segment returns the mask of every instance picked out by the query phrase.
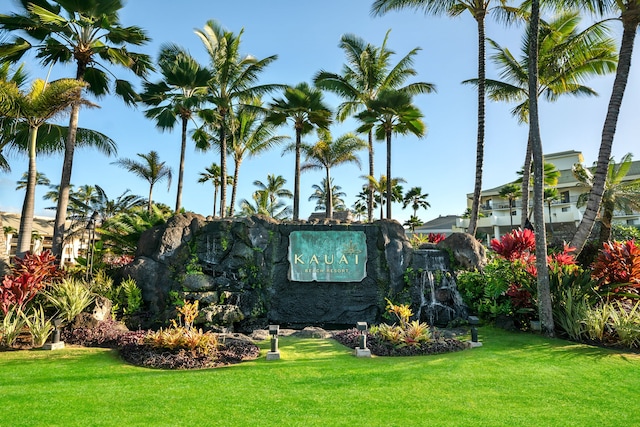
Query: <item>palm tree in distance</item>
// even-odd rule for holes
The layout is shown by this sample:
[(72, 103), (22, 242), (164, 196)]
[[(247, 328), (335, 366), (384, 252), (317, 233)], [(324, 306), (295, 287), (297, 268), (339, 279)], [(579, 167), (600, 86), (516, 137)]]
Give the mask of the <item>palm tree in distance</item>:
[(554, 231), (552, 221), (552, 214), (551, 207), (554, 202), (560, 199), (560, 195), (556, 187), (547, 187), (544, 190), (543, 198), (544, 196), (544, 201), (547, 205), (548, 209), (549, 223), (551, 236), (553, 236)]
[(262, 214), (277, 219), (286, 219), (291, 213), (291, 209), (280, 199), (293, 197), (292, 193), (284, 187), (286, 180), (280, 175), (269, 174), (267, 177), (267, 182), (266, 184), (259, 180), (254, 181), (254, 185), (258, 186), (258, 190), (254, 193), (252, 197), (255, 203), (253, 206), (248, 200), (241, 200), (241, 209), (244, 215)]
[[(382, 90), (376, 99), (367, 102), (367, 110), (362, 111), (355, 117), (363, 123), (358, 129), (358, 132), (367, 132), (374, 128), (376, 138), (380, 140), (386, 140), (387, 151), (386, 160), (386, 176), (391, 176), (391, 150), (392, 134), (412, 134), (420, 138), (426, 133), (426, 127), (422, 119), (423, 115), (420, 111), (412, 102), (411, 96), (405, 92), (398, 91)], [(391, 199), (392, 195), (392, 183), (389, 179), (386, 192), (387, 200), (386, 213), (387, 219), (392, 219)]]
[[(420, 48), (413, 49), (392, 66), (390, 59), (395, 52), (387, 48), (387, 42), (391, 30), (388, 30), (380, 47), (373, 46), (362, 39), (352, 34), (346, 34), (341, 37), (339, 46), (345, 53), (347, 60), (340, 75), (322, 70), (315, 75), (314, 82), (317, 87), (333, 92), (344, 98), (344, 102), (339, 105), (336, 114), (338, 120), (343, 121), (348, 117), (366, 108), (366, 103), (376, 98), (379, 92), (384, 89), (394, 89), (404, 91), (412, 95), (431, 92), (435, 90), (435, 86), (431, 83), (419, 82), (404, 85), (408, 77), (417, 75), (416, 70), (412, 67), (415, 55), (419, 52)], [(369, 165), (369, 175), (374, 177), (374, 159), (373, 132), (369, 130), (368, 135)], [(373, 221), (373, 187), (367, 190), (367, 204), (368, 220)]]
[(269, 104), (270, 111), (266, 120), (276, 125), (283, 125), (288, 119), (293, 122), (295, 133), (295, 161), (293, 207), (293, 220), (297, 221), (299, 217), (300, 183), (300, 163), (302, 140), (302, 135), (308, 134), (316, 127), (320, 129), (328, 129), (331, 122), (331, 111), (322, 98), (322, 92), (303, 82), (294, 87), (287, 87), (284, 92), (284, 97), (275, 99)]
[(331, 184), (332, 182), (331, 169), (342, 164), (351, 163), (361, 167), (360, 159), (355, 153), (367, 146), (365, 141), (350, 133), (341, 136), (334, 140), (329, 131), (323, 130), (318, 132), (319, 140), (313, 145), (302, 144), (301, 147), (306, 157), (306, 162), (301, 165), (301, 171), (324, 169), (325, 173), (324, 182), (326, 186), (325, 191), (325, 196), (326, 218), (333, 218), (333, 201)]
[[(250, 55), (241, 56), (239, 49), (243, 30), (237, 35), (229, 31), (224, 30), (216, 21), (210, 20), (205, 25), (203, 29), (194, 31), (201, 40), (210, 58), (211, 71), (213, 78), (209, 81), (208, 100), (215, 105), (214, 109), (201, 111), (200, 115), (209, 126), (217, 130), (220, 153), (221, 183), (227, 181), (226, 157), (228, 153), (227, 138), (235, 125), (233, 116), (234, 106), (245, 101), (249, 101), (274, 90), (282, 86), (273, 84), (261, 85), (256, 85), (259, 75), (270, 64), (277, 59), (277, 55), (273, 55), (260, 60)], [(220, 216), (224, 217), (226, 213), (226, 186), (222, 186), (220, 197)]]
[(216, 163), (212, 163), (211, 165), (205, 168), (205, 172), (200, 172), (200, 178), (198, 179), (198, 183), (205, 183), (210, 181), (213, 185), (214, 189), (213, 206), (212, 216), (216, 217), (217, 207), (218, 191), (220, 187), (221, 183), (220, 176), (220, 167)]
[[(630, 215), (633, 211), (640, 211), (640, 179), (626, 180), (625, 179), (632, 165), (632, 153), (627, 153), (618, 164), (612, 158), (608, 168), (607, 178), (602, 200), (600, 211), (601, 227), (600, 229), (599, 240), (600, 247), (611, 238), (611, 229), (613, 216), (615, 211), (620, 211)], [(572, 169), (573, 174), (579, 182), (581, 186), (591, 189), (595, 183), (594, 171), (597, 167), (597, 165), (590, 169), (584, 167), (580, 164), (576, 164)], [(584, 193), (579, 196), (576, 206), (581, 207), (586, 205), (589, 197), (589, 193)]]
[[(326, 203), (327, 201), (327, 190), (328, 186), (326, 182), (326, 178), (323, 178), (320, 184), (312, 184), (313, 193), (309, 196), (308, 201), (316, 201), (315, 211), (327, 211)], [(341, 211), (346, 210), (346, 206), (344, 200), (346, 193), (342, 191), (342, 187), (338, 185), (333, 184), (333, 178), (331, 178), (330, 186), (331, 192), (331, 204), (334, 211)]]
[(422, 187), (411, 187), (407, 192), (404, 197), (403, 202), (403, 209), (410, 205), (413, 210), (413, 217), (417, 218), (417, 211), (421, 208), (426, 210), (431, 207), (428, 201), (427, 202), (428, 193), (422, 193)]
[(181, 145), (175, 213), (180, 212), (181, 206), (188, 122), (192, 120), (195, 112), (203, 102), (207, 91), (207, 85), (212, 76), (209, 70), (201, 65), (184, 49), (174, 44), (163, 44), (161, 48), (158, 63), (163, 79), (155, 83), (148, 81), (144, 83), (144, 91), (141, 95), (142, 102), (152, 107), (144, 112), (146, 117), (155, 120), (157, 128), (163, 131), (173, 129), (179, 120), (181, 126)]
[[(0, 16), (0, 29), (17, 34), (11, 42), (0, 44), (0, 58), (17, 63), (28, 50), (34, 49), (44, 65), (73, 62), (76, 66), (76, 79), (87, 82), (87, 91), (98, 97), (109, 94), (111, 80), (100, 62), (127, 67), (136, 75), (144, 77), (152, 68), (150, 56), (129, 51), (127, 45), (143, 45), (149, 40), (141, 28), (134, 26), (125, 27), (120, 24), (118, 15), (123, 6), (122, 0), (97, 0), (85, 2), (57, 0), (35, 2), (23, 0), (18, 3), (21, 12)], [(73, 103), (71, 109), (62, 170), (52, 246), (52, 251), (57, 257), (61, 255), (70, 187), (73, 158), (77, 134), (80, 103)], [(137, 98), (130, 81), (115, 78), (114, 92), (121, 97), (127, 105), (133, 105)]]
[(505, 185), (501, 188), (499, 192), (499, 196), (508, 200), (509, 206), (509, 211), (510, 223), (512, 229), (513, 227), (513, 215), (514, 201), (518, 198), (522, 196), (522, 190), (520, 185), (513, 183)]
[[(29, 172), (24, 172), (20, 180), (16, 182), (16, 190), (26, 189), (29, 183)], [(46, 175), (40, 172), (36, 172), (36, 181), (35, 185), (47, 186), (51, 185), (50, 181)]]
[(586, 1), (566, 0), (566, 3), (606, 17), (611, 13), (619, 14), (619, 19), (622, 23), (623, 31), (620, 43), (618, 64), (606, 116), (603, 127), (598, 159), (593, 184), (580, 225), (571, 241), (570, 245), (576, 248), (577, 254), (582, 250), (592, 230), (603, 199), (615, 132), (622, 102), (629, 76), (635, 39), (640, 23), (640, 3), (636, 0), (622, 0), (618, 1), (606, 0), (590, 0)]
[[(369, 182), (363, 188), (366, 192), (369, 187), (374, 188), (374, 202), (380, 205), (380, 220), (384, 219), (384, 207), (389, 201), (394, 202), (401, 202), (403, 199), (403, 187), (399, 183), (407, 182), (402, 178), (393, 178), (388, 182), (386, 175), (380, 175), (380, 177), (377, 181), (374, 177), (368, 176), (363, 177)], [(391, 188), (390, 198), (388, 192), (389, 187)]]
[[(552, 102), (564, 95), (581, 96), (597, 96), (595, 90), (583, 84), (590, 77), (610, 73), (615, 70), (617, 59), (615, 41), (609, 37), (607, 27), (602, 23), (597, 23), (579, 32), (580, 17), (577, 12), (563, 12), (551, 21), (542, 23), (539, 36), (538, 85), (537, 94)], [(516, 59), (510, 51), (493, 41), (489, 40), (495, 52), (490, 58), (501, 70), (501, 80), (486, 79), (486, 86), (490, 100), (518, 103), (510, 112), (518, 119), (519, 123), (529, 123), (528, 69), (530, 36), (528, 30), (523, 40), (521, 59)], [(523, 171), (522, 206), (521, 224), (523, 228), (528, 216), (530, 183), (529, 179), (532, 161), (532, 143), (528, 140)], [(462, 83), (478, 84), (478, 79), (471, 79)]]
[(485, 121), (485, 69), (486, 65), (485, 50), (485, 17), (491, 12), (500, 13), (499, 17), (507, 22), (511, 21), (511, 17), (515, 16), (515, 9), (507, 7), (504, 0), (499, 1), (500, 7), (491, 7), (491, 0), (451, 0), (447, 1), (429, 0), (375, 0), (371, 8), (372, 14), (379, 16), (391, 11), (407, 8), (422, 10), (428, 14), (441, 15), (445, 14), (454, 17), (458, 16), (467, 11), (471, 14), (476, 21), (478, 30), (478, 123), (476, 158), (476, 168), (474, 190), (470, 220), (468, 231), (471, 235), (475, 235), (480, 207), (480, 199), (482, 188), (482, 177), (484, 153)]
[(166, 189), (170, 189), (172, 177), (172, 171), (170, 167), (166, 166), (165, 162), (161, 162), (157, 152), (153, 150), (146, 154), (139, 153), (136, 155), (144, 161), (138, 161), (131, 159), (124, 158), (112, 163), (123, 168), (148, 182), (149, 186), (148, 204), (147, 209), (150, 215), (152, 212), (152, 196), (154, 184), (166, 178), (168, 184)]
[(47, 121), (73, 104), (81, 102), (81, 91), (87, 84), (73, 79), (62, 79), (47, 84), (44, 80), (36, 79), (32, 84), (28, 92), (22, 91), (14, 82), (0, 81), (0, 116), (4, 116), (23, 123), (29, 129), (28, 152), (29, 161), (25, 196), (21, 216), (16, 255), (22, 259), (31, 246), (31, 242), (35, 204), (35, 190), (37, 183), (37, 169), (36, 162), (38, 131)]

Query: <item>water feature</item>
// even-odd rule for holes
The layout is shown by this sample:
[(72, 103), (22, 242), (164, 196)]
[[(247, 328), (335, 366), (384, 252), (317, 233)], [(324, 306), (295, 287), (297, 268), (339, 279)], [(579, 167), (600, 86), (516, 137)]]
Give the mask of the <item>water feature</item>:
[(412, 268), (419, 273), (414, 282), (414, 304), (419, 306), (417, 312), (420, 320), (436, 326), (445, 326), (455, 319), (467, 319), (467, 309), (457, 288), (454, 275), (451, 270), (447, 252), (437, 249), (421, 249), (414, 252), (413, 257)]

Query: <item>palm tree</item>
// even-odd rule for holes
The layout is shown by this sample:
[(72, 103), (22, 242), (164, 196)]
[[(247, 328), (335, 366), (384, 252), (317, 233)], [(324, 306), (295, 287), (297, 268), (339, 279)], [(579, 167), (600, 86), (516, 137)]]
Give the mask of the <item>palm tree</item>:
[(241, 201), (241, 210), (244, 215), (248, 215), (261, 214), (270, 216), (276, 219), (286, 219), (291, 213), (291, 209), (280, 198), (293, 198), (292, 193), (283, 187), (287, 180), (280, 175), (269, 174), (267, 177), (267, 182), (266, 184), (259, 180), (254, 181), (254, 185), (258, 186), (258, 190), (253, 194), (254, 205), (245, 199)]
[[(10, 166), (2, 151), (9, 146), (9, 140), (6, 136), (15, 133), (15, 120), (0, 115), (0, 171), (6, 172), (10, 172)], [(5, 82), (14, 82), (18, 88), (22, 88), (27, 80), (27, 75), (22, 64), (13, 70), (10, 62), (6, 61), (0, 63), (0, 81)]]
[[(608, 168), (607, 177), (600, 210), (601, 227), (599, 237), (599, 242), (600, 246), (611, 238), (611, 229), (613, 216), (615, 211), (622, 211), (628, 214), (640, 210), (640, 179), (630, 180), (624, 181), (632, 165), (632, 154), (628, 153), (621, 159), (620, 163), (616, 163), (612, 157)], [(585, 168), (580, 164), (575, 164), (572, 170), (574, 175), (581, 185), (591, 190), (595, 182), (594, 172), (597, 168), (597, 164), (592, 169)], [(589, 193), (584, 193), (579, 196), (577, 203), (578, 208), (584, 206), (588, 203)]]
[(304, 82), (294, 87), (287, 87), (284, 92), (284, 97), (275, 99), (269, 104), (270, 111), (267, 116), (268, 121), (277, 125), (282, 125), (289, 119), (293, 122), (295, 133), (295, 162), (293, 208), (293, 220), (297, 221), (299, 217), (300, 179), (300, 158), (302, 142), (301, 136), (309, 133), (316, 127), (327, 130), (331, 122), (331, 111), (328, 106), (324, 104), (321, 91), (310, 86)]
[[(0, 16), (0, 28), (17, 34), (11, 42), (0, 44), (0, 58), (17, 63), (28, 50), (34, 49), (44, 65), (73, 62), (76, 66), (76, 79), (86, 81), (88, 91), (98, 97), (110, 93), (110, 77), (102, 68), (101, 60), (108, 64), (124, 66), (143, 78), (152, 67), (150, 56), (129, 51), (127, 45), (143, 45), (149, 40), (141, 28), (134, 26), (122, 27), (118, 15), (123, 6), (122, 0), (96, 0), (85, 2), (63, 0), (37, 1), (20, 0), (21, 12)], [(76, 141), (80, 103), (71, 104), (71, 110), (60, 184), (60, 195), (56, 212), (52, 250), (55, 255), (61, 255), (69, 195), (73, 157)], [(121, 79), (115, 79), (115, 93), (123, 98), (126, 105), (132, 105), (137, 99), (131, 83)]]
[[(484, 151), (485, 119), (485, 18), (490, 11), (502, 12), (511, 10), (505, 4), (505, 0), (500, 0), (501, 7), (491, 8), (491, 0), (451, 0), (447, 1), (429, 0), (375, 0), (371, 8), (373, 15), (382, 15), (390, 11), (411, 8), (417, 10), (422, 10), (426, 13), (437, 15), (445, 14), (454, 17), (461, 15), (464, 11), (468, 11), (476, 21), (478, 30), (478, 128), (477, 137), (475, 182), (470, 221), (468, 231), (471, 235), (475, 235), (480, 207), (480, 197), (482, 189), (482, 178)], [(505, 19), (509, 20), (509, 14), (502, 14)]]
[[(408, 53), (395, 65), (390, 65), (390, 57), (395, 53), (387, 48), (387, 41), (391, 30), (387, 30), (381, 47), (377, 47), (352, 34), (342, 35), (339, 46), (345, 53), (348, 62), (343, 65), (342, 74), (331, 73), (323, 70), (317, 73), (313, 80), (317, 87), (333, 92), (346, 99), (337, 109), (337, 119), (341, 121), (365, 108), (366, 103), (376, 98), (379, 92), (384, 89), (394, 89), (404, 91), (412, 95), (423, 93), (429, 93), (435, 90), (435, 86), (429, 83), (419, 82), (413, 83), (403, 86), (408, 78), (417, 74), (416, 70), (412, 66), (415, 55), (419, 52), (420, 48), (414, 48)], [(369, 165), (369, 175), (374, 177), (374, 159), (373, 132), (369, 130), (368, 135)], [(368, 220), (373, 221), (373, 188), (368, 188), (367, 204)]]
[(551, 207), (554, 202), (560, 199), (560, 196), (557, 188), (551, 187), (547, 187), (544, 189), (543, 196), (544, 200), (548, 207), (549, 223), (551, 236), (553, 236), (554, 231), (553, 231)]
[[(412, 104), (411, 96), (405, 92), (389, 90), (384, 90), (379, 93), (377, 98), (367, 103), (367, 110), (362, 111), (356, 116), (363, 124), (358, 128), (358, 132), (367, 132), (374, 128), (376, 138), (380, 140), (386, 139), (387, 150), (386, 163), (386, 176), (391, 176), (391, 145), (393, 133), (405, 135), (410, 133), (420, 138), (426, 133), (426, 127), (422, 119), (423, 115), (417, 107)], [(392, 184), (390, 179), (387, 183), (387, 200), (386, 213), (387, 219), (391, 219), (391, 196)]]
[(104, 221), (96, 231), (100, 233), (100, 238), (107, 250), (116, 254), (125, 254), (134, 255), (136, 251), (138, 243), (143, 232), (157, 225), (164, 224), (171, 211), (169, 207), (169, 214), (164, 213), (157, 205), (153, 204), (151, 213), (146, 209), (139, 207), (118, 214)]
[(300, 171), (324, 169), (325, 173), (324, 182), (326, 186), (325, 191), (325, 196), (326, 218), (333, 218), (333, 201), (331, 184), (332, 180), (330, 172), (333, 167), (348, 163), (353, 163), (360, 168), (361, 166), (360, 160), (356, 154), (357, 151), (366, 147), (367, 145), (365, 141), (350, 133), (345, 134), (334, 140), (329, 131), (321, 130), (317, 133), (320, 139), (313, 145), (302, 144), (301, 148), (306, 157), (306, 162), (301, 165)]
[[(313, 194), (307, 199), (310, 201), (316, 201), (316, 211), (327, 211), (327, 190), (328, 186), (325, 177), (321, 181), (320, 185), (316, 184), (312, 184)], [(333, 184), (333, 178), (331, 178), (330, 184), (331, 198), (332, 202), (331, 203), (333, 209), (337, 211), (346, 210), (346, 206), (343, 198), (346, 196), (346, 192), (341, 191), (342, 187), (337, 185)]]
[[(29, 181), (29, 172), (24, 172), (20, 180), (16, 182), (16, 190), (26, 189), (28, 185)], [(50, 181), (46, 175), (40, 172), (36, 172), (36, 185), (50, 186)]]
[(415, 227), (418, 227), (424, 224), (422, 220), (419, 219), (416, 215), (412, 215), (409, 220), (406, 220), (403, 224), (404, 226), (408, 226), (411, 230), (413, 234), (415, 231)]
[[(196, 35), (201, 39), (210, 58), (212, 78), (209, 83), (208, 94), (208, 100), (216, 106), (214, 110), (206, 110), (201, 113), (201, 117), (212, 127), (218, 130), (218, 141), (220, 145), (220, 154), (221, 182), (227, 182), (226, 156), (228, 152), (227, 145), (227, 137), (234, 125), (232, 116), (235, 105), (243, 101), (247, 101), (277, 89), (280, 85), (269, 84), (265, 85), (256, 85), (259, 75), (270, 64), (278, 58), (276, 54), (260, 60), (250, 55), (241, 56), (239, 50), (243, 30), (237, 35), (225, 30), (216, 21), (208, 21), (202, 30), (196, 30)], [(226, 216), (226, 186), (221, 186), (220, 217)]]
[(181, 145), (175, 213), (180, 212), (181, 206), (188, 122), (193, 119), (194, 113), (203, 102), (207, 91), (207, 85), (212, 76), (209, 70), (201, 65), (184, 49), (174, 44), (163, 44), (161, 48), (158, 63), (163, 79), (155, 83), (144, 82), (144, 91), (141, 95), (142, 102), (153, 107), (145, 111), (145, 117), (156, 120), (156, 125), (161, 131), (172, 130), (179, 121), (181, 125)]
[(37, 182), (37, 172), (36, 161), (38, 129), (55, 115), (60, 113), (71, 105), (81, 101), (81, 91), (87, 84), (71, 79), (62, 79), (47, 84), (44, 80), (36, 79), (28, 92), (24, 92), (13, 82), (0, 81), (0, 115), (8, 117), (24, 123), (29, 129), (28, 159), (29, 157), (28, 177), (21, 217), (16, 253), (18, 257), (23, 257), (30, 248), (35, 202), (35, 189)]
[(601, 141), (593, 184), (582, 220), (570, 244), (576, 248), (577, 254), (581, 251), (592, 230), (604, 196), (613, 142), (620, 110), (630, 72), (632, 56), (635, 39), (640, 22), (640, 3), (636, 0), (594, 0), (584, 1), (566, 0), (573, 6), (577, 6), (606, 17), (611, 12), (620, 14), (619, 19), (622, 23), (623, 31), (620, 43), (618, 64), (606, 116), (603, 127)]
[(417, 217), (417, 213), (418, 209), (422, 208), (426, 210), (431, 206), (427, 200), (428, 193), (422, 193), (422, 187), (411, 187), (405, 195), (403, 201), (403, 209), (410, 205), (413, 210), (413, 217)]
[[(564, 12), (548, 23), (543, 23), (538, 39), (539, 49), (538, 71), (539, 75), (537, 94), (552, 102), (564, 95), (583, 96), (598, 96), (593, 89), (582, 84), (588, 77), (614, 72), (617, 60), (614, 40), (608, 36), (608, 28), (602, 23), (597, 23), (579, 32), (580, 17), (577, 12)], [(492, 40), (488, 40), (495, 51), (491, 58), (501, 71), (502, 80), (485, 80), (490, 100), (513, 102), (518, 103), (511, 111), (520, 123), (529, 123), (528, 63), (529, 63), (528, 49), (531, 35), (527, 32), (523, 42), (521, 59), (516, 59), (510, 51)], [(528, 141), (523, 172), (522, 218), (521, 223), (523, 227), (528, 217), (529, 179), (532, 157), (532, 141)], [(477, 78), (463, 82), (477, 84)]]
[(166, 166), (165, 162), (161, 162), (157, 152), (153, 150), (146, 154), (137, 154), (143, 161), (138, 161), (126, 158), (120, 159), (112, 163), (124, 168), (135, 175), (147, 181), (149, 185), (148, 205), (147, 210), (150, 215), (152, 212), (152, 196), (154, 184), (166, 178), (168, 184), (166, 189), (170, 189), (172, 177), (172, 171), (170, 167)]
[(220, 167), (216, 163), (212, 163), (209, 167), (205, 168), (205, 172), (201, 172), (198, 181), (200, 183), (204, 183), (209, 181), (213, 184), (214, 188), (213, 209), (212, 216), (215, 217), (217, 209), (216, 210), (217, 204), (218, 190), (221, 184), (220, 175)]
[(499, 194), (500, 197), (508, 199), (509, 205), (509, 212), (511, 228), (513, 228), (513, 210), (512, 212), (514, 206), (513, 202), (518, 198), (522, 196), (522, 191), (521, 186), (514, 183), (512, 183), (504, 186), (500, 189)]
[[(393, 178), (388, 182), (386, 175), (380, 175), (380, 177), (377, 181), (374, 177), (368, 176), (365, 177), (369, 183), (362, 188), (366, 191), (371, 186), (374, 190), (374, 202), (380, 205), (380, 220), (384, 219), (384, 205), (390, 202), (401, 202), (403, 199), (403, 187), (399, 184), (402, 182), (407, 182), (401, 178)], [(389, 187), (391, 188), (391, 192), (389, 194)]]

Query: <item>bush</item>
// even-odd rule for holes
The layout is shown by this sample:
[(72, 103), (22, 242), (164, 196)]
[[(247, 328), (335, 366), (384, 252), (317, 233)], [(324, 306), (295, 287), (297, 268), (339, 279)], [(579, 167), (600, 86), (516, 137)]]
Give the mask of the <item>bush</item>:
[(79, 314), (93, 302), (94, 296), (85, 282), (78, 279), (69, 278), (51, 287), (52, 288), (44, 293), (47, 299), (50, 303), (57, 311), (57, 317), (68, 323), (72, 322)]
[(2, 319), (2, 323), (0, 326), (0, 343), (6, 347), (12, 347), (25, 326), (26, 322), (24, 314), (17, 307), (10, 307)]
[(610, 241), (603, 244), (603, 248), (600, 252), (593, 265), (593, 276), (598, 282), (598, 286), (606, 291), (611, 291), (614, 293), (623, 293), (629, 290), (640, 290), (640, 249), (636, 246), (634, 241), (619, 242)]
[(42, 347), (51, 333), (54, 329), (54, 327), (51, 320), (46, 317), (44, 308), (40, 305), (34, 307), (29, 315), (25, 317), (27, 327), (32, 339), (32, 343), (34, 347)]

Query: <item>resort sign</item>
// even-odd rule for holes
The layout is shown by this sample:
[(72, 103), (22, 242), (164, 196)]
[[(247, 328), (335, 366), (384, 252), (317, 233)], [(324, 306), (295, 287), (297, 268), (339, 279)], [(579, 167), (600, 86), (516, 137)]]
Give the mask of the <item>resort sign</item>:
[(289, 280), (303, 282), (361, 282), (366, 276), (366, 265), (367, 261), (366, 238), (364, 232), (358, 231), (291, 231), (289, 238)]

